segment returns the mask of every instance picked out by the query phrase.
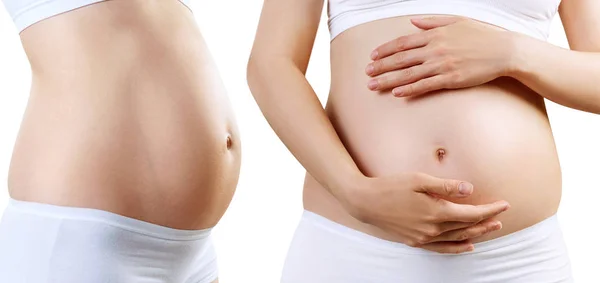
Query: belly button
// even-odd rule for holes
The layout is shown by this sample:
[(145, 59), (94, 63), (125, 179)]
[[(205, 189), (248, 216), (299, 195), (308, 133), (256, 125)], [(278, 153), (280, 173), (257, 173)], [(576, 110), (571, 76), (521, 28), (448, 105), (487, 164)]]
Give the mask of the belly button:
[(440, 148), (436, 150), (436, 156), (439, 162), (440, 160), (440, 162), (445, 158), (446, 154), (446, 150), (444, 148)]
[(233, 143), (231, 135), (228, 134), (226, 138), (226, 145), (228, 150), (230, 150), (231, 149), (233, 144), (231, 143)]

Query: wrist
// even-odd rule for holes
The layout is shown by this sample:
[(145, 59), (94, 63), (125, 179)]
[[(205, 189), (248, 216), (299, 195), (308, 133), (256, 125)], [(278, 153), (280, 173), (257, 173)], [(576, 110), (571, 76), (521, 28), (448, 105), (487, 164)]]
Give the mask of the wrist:
[(370, 178), (365, 176), (359, 171), (340, 176), (342, 177), (330, 187), (330, 191), (334, 196), (342, 205), (347, 212), (355, 218), (359, 218), (363, 211), (362, 206), (365, 196), (365, 192), (368, 191), (367, 187), (367, 183)]
[(510, 77), (517, 79), (522, 74), (526, 72), (528, 59), (527, 59), (530, 49), (535, 43), (534, 39), (533, 39), (528, 36), (520, 34), (513, 32), (511, 32), (507, 40), (508, 50), (508, 56), (505, 62), (505, 66), (503, 76)]
[(376, 205), (375, 196), (376, 190), (373, 189), (373, 178), (362, 176), (355, 181), (354, 185), (349, 187), (350, 189), (346, 191), (345, 200), (342, 204), (345, 210), (354, 218), (364, 223), (370, 223), (370, 221), (373, 217), (372, 213), (374, 212), (373, 205)]

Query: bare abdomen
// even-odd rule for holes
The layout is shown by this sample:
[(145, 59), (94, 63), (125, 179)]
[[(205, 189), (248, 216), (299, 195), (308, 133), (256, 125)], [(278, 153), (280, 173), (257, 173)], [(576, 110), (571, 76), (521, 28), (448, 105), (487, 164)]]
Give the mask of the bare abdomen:
[[(540, 221), (556, 212), (560, 200), (561, 190), (560, 168), (549, 123), (546, 114), (542, 98), (515, 80), (502, 78), (485, 85), (468, 89), (439, 91), (416, 99), (395, 98), (389, 92), (377, 93), (369, 91), (366, 86), (368, 79), (364, 72), (370, 52), (378, 45), (399, 36), (417, 31), (405, 18), (395, 18), (362, 25), (347, 31), (334, 40), (332, 47), (332, 86), (327, 108), (328, 114), (345, 145), (363, 172), (369, 176), (379, 176), (408, 171), (424, 172), (438, 177), (464, 180), (473, 183), (475, 188), (474, 194), (460, 203), (480, 204), (506, 199), (511, 205), (511, 209), (497, 218), (503, 222), (503, 229), (479, 240), (489, 239), (524, 228)], [(305, 187), (305, 207), (348, 226), (385, 238), (385, 232), (359, 222), (349, 216), (331, 195), (308, 175)]]
[[(137, 5), (147, 5), (144, 1), (106, 1), (76, 10), (35, 25), (21, 35), (33, 68), (33, 82), (31, 96), (15, 147), (9, 175), (9, 189), (13, 198), (61, 205), (97, 208), (158, 224), (181, 229), (198, 229), (212, 227), (220, 218), (231, 200), (239, 174), (240, 148), (237, 130), (225, 91), (208, 51), (189, 11), (177, 1), (157, 1), (143, 9)], [(54, 44), (55, 48), (40, 48), (40, 43), (52, 40), (54, 31), (66, 40)]]

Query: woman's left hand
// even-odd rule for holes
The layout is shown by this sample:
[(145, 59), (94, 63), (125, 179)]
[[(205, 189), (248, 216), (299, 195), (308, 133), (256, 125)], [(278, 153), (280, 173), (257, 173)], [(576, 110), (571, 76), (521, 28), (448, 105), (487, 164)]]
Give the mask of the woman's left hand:
[(511, 68), (511, 57), (514, 53), (513, 33), (502, 30), (476, 21), (458, 17), (436, 16), (411, 20), (412, 24), (425, 31), (401, 37), (387, 43), (374, 50), (371, 57), (374, 61), (367, 66), (366, 73), (373, 78), (368, 84), (369, 89), (376, 91), (381, 91), (393, 89), (392, 93), (397, 97), (415, 96), (442, 89), (453, 89), (470, 87), (480, 85), (508, 74)]

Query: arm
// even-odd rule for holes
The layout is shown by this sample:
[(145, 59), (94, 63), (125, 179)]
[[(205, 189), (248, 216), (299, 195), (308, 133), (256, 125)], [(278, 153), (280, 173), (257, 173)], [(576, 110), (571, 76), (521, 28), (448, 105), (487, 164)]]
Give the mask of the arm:
[(367, 67), (367, 72), (379, 86), (373, 90), (392, 89), (395, 96), (414, 96), (441, 89), (453, 89), (477, 86), (502, 76), (513, 77), (546, 98), (562, 105), (581, 110), (600, 114), (600, 33), (600, 20), (597, 16), (600, 11), (600, 2), (593, 0), (564, 0), (559, 9), (572, 51), (513, 32), (502, 31), (477, 22), (456, 17), (432, 17), (412, 20), (412, 24), (426, 31), (402, 37), (378, 47), (372, 56), (375, 61)]
[(362, 176), (358, 168), (340, 140), (316, 95), (306, 79), (305, 75), (323, 7), (323, 0), (266, 0), (263, 9), (254, 45), (248, 65), (248, 82), (253, 95), (271, 126), (288, 148), (313, 177), (343, 203), (347, 204), (352, 188), (357, 184), (356, 180)]
[(559, 10), (568, 39), (571, 51), (542, 42), (521, 36), (515, 38), (517, 51), (509, 75), (520, 81), (541, 95), (548, 99), (565, 106), (593, 113), (600, 114), (600, 17), (600, 1), (594, 0), (564, 0)]

